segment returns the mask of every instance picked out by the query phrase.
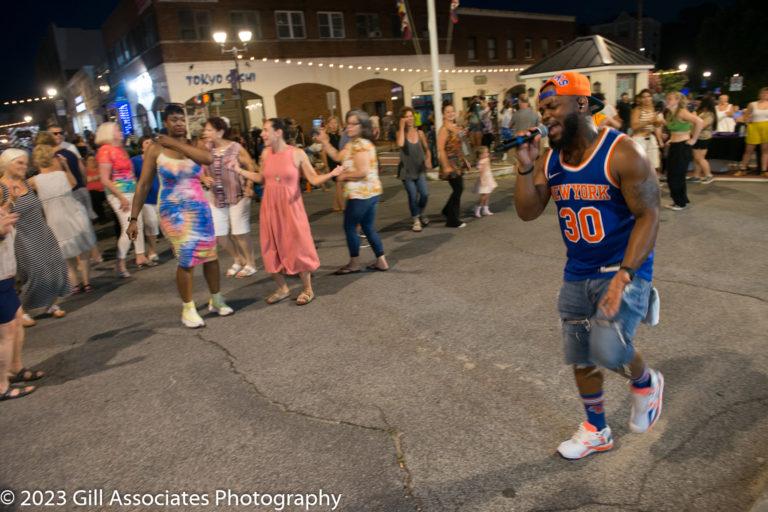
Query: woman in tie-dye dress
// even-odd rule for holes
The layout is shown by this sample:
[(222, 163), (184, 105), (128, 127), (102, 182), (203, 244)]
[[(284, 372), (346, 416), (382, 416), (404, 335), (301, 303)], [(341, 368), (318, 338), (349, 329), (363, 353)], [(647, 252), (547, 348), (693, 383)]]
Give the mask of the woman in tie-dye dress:
[(225, 303), (219, 291), (219, 268), (216, 251), (216, 242), (211, 211), (200, 181), (202, 171), (201, 164), (210, 164), (213, 158), (208, 151), (188, 144), (186, 140), (186, 124), (183, 108), (175, 104), (169, 104), (165, 111), (169, 136), (159, 136), (156, 143), (145, 154), (141, 177), (134, 197), (128, 231), (130, 237), (138, 236), (138, 228), (135, 220), (142, 208), (152, 181), (157, 172), (160, 178), (159, 210), (161, 227), (165, 236), (171, 244), (178, 260), (177, 277), (177, 286), (183, 302), (182, 322), (185, 326), (193, 328), (205, 326), (204, 322), (197, 312), (192, 296), (193, 268), (202, 264), (205, 278), (212, 296), (209, 302), (209, 310), (225, 317), (234, 311)]

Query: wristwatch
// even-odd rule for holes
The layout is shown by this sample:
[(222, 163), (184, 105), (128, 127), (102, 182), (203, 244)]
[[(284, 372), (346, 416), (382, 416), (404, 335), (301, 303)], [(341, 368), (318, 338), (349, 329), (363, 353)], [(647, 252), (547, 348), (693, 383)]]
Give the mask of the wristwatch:
[(138, 220), (138, 218), (136, 217), (129, 217), (128, 221), (131, 222), (137, 222)]
[(621, 266), (619, 270), (622, 270), (626, 272), (630, 278), (630, 281), (634, 280), (635, 275), (635, 271), (631, 268), (627, 266)]

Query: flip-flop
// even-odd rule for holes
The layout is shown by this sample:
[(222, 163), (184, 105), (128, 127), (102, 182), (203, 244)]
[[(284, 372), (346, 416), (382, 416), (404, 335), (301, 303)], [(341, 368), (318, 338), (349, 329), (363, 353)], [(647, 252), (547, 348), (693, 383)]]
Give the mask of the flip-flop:
[[(23, 397), (28, 395), (32, 393), (38, 389), (34, 386), (26, 386), (22, 388), (16, 388), (9, 386), (5, 393), (0, 394), (0, 401), (10, 400)], [(15, 390), (17, 393), (13, 394)]]
[[(23, 368), (15, 375), (9, 378), (9, 383), (13, 384), (15, 383), (36, 381), (46, 376), (45, 372), (38, 370), (34, 370), (27, 368)], [(29, 378), (25, 378), (27, 374), (29, 374)]]
[[(298, 296), (296, 300), (296, 304), (299, 306), (303, 306), (308, 304), (312, 302), (313, 301), (315, 297), (314, 293), (311, 294), (306, 292), (307, 291), (302, 291)], [(302, 297), (306, 297), (306, 301), (301, 301)]]
[(372, 264), (365, 267), (369, 270), (372, 271), (385, 272), (389, 270), (389, 268), (380, 268), (374, 264)]
[(279, 294), (278, 292), (275, 292), (265, 299), (265, 302), (270, 305), (272, 305), (282, 301), (290, 297), (290, 291), (288, 291), (283, 294)]
[(334, 275), (345, 275), (357, 273), (361, 272), (361, 269), (351, 269), (348, 267), (342, 267), (334, 272)]

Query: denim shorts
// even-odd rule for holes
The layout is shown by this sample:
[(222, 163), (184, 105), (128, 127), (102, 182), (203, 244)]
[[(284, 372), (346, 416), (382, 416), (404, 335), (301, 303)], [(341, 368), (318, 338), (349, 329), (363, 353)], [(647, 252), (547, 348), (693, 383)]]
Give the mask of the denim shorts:
[(565, 360), (567, 364), (586, 366), (599, 366), (609, 369), (618, 369), (629, 363), (634, 357), (633, 339), (639, 323), (644, 319), (648, 310), (652, 283), (636, 276), (624, 289), (620, 310), (613, 319), (607, 319), (599, 309), (598, 305), (610, 282), (609, 278), (574, 281), (565, 281), (558, 296), (558, 309), (562, 326)]

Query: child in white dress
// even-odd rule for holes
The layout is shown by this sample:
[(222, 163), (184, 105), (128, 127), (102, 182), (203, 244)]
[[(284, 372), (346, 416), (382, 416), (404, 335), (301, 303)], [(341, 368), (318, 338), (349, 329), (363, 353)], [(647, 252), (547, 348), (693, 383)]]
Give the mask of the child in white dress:
[(477, 164), (479, 175), (474, 187), (474, 193), (479, 194), (480, 196), (479, 202), (474, 211), (475, 217), (479, 218), (484, 215), (488, 216), (493, 214), (490, 210), (488, 205), (491, 192), (498, 186), (491, 171), (490, 156), (489, 147), (483, 146), (478, 149), (477, 158)]

